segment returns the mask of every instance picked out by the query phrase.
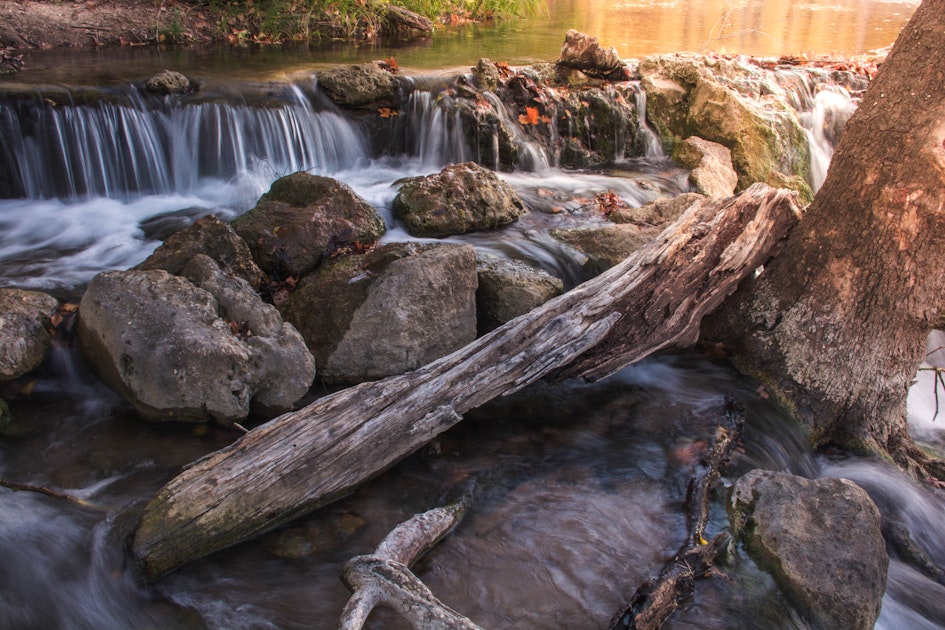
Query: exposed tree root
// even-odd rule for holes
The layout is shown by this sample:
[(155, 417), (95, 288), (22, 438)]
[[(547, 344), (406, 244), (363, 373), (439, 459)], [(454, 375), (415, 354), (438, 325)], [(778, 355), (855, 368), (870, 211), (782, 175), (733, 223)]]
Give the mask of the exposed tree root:
[(473, 622), (440, 602), (426, 586), (410, 571), (409, 566), (430, 549), (458, 524), (471, 504), (471, 494), (468, 493), (457, 502), (416, 515), (398, 526), (382, 541), (373, 554), (358, 556), (346, 563), (343, 572), (343, 580), (353, 594), (343, 612), (339, 626), (339, 630), (360, 630), (375, 606), (385, 605), (397, 611), (417, 630), (480, 630)]

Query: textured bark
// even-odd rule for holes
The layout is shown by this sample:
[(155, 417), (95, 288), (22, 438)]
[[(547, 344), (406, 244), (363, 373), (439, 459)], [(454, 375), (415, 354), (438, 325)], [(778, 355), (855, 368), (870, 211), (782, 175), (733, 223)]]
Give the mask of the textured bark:
[(907, 389), (925, 355), (925, 343), (930, 330), (941, 321), (945, 276), (941, 270), (941, 256), (945, 248), (945, 115), (945, 0), (925, 0), (903, 31), (845, 129), (824, 184), (780, 254), (754, 282), (748, 283), (704, 325), (704, 339), (724, 341), (731, 347), (740, 366), (766, 380), (811, 428), (814, 444), (836, 443), (861, 452), (891, 453), (904, 466), (913, 463), (916, 452), (907, 436), (905, 408)]
[(507, 395), (566, 365), (562, 375), (600, 378), (663, 348), (690, 346), (696, 339), (702, 317), (721, 303), (744, 277), (766, 262), (800, 214), (793, 193), (758, 184), (740, 196), (720, 202), (698, 201), (656, 240), (604, 274), (506, 324), (465, 347), (414, 372), (356, 386), (321, 399), (299, 411), (287, 414), (255, 429), (230, 446), (201, 459), (168, 483), (145, 508), (135, 535), (133, 550), (146, 577), (153, 580), (179, 565), (251, 537), (338, 498), (406, 456), (460, 420), (463, 413), (501, 395)]

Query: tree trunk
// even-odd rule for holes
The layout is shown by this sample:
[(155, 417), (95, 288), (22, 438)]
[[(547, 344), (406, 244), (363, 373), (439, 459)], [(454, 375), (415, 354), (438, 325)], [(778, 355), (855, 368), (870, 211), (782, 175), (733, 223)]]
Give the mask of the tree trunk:
[(234, 444), (199, 461), (169, 482), (145, 508), (135, 535), (133, 550), (147, 579), (153, 579), (183, 563), (240, 542), (338, 498), (406, 456), (461, 419), (461, 414), (498, 396), (509, 394), (589, 353), (593, 360), (576, 362), (567, 374), (602, 377), (657, 350), (694, 343), (702, 317), (721, 303), (746, 276), (766, 261), (800, 215), (793, 193), (758, 184), (736, 198), (718, 202), (698, 201), (656, 240), (605, 273), (445, 357), (414, 372), (356, 386), (321, 399), (297, 412), (286, 414), (246, 434)]
[(916, 452), (907, 434), (905, 404), (908, 387), (924, 357), (927, 335), (941, 319), (945, 282), (942, 266), (945, 237), (945, 0), (925, 0), (907, 24), (843, 133), (824, 184), (780, 254), (755, 281), (746, 283), (703, 327), (703, 339), (724, 341), (733, 351), (739, 367), (762, 378), (790, 404), (811, 429), (815, 445), (834, 443), (858, 452), (891, 453), (902, 465), (912, 465)]

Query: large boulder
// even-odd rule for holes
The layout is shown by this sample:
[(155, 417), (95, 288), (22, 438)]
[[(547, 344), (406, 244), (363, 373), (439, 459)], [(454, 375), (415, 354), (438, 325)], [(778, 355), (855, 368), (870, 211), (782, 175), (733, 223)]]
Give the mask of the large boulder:
[(880, 513), (864, 489), (845, 479), (828, 478), (812, 480), (780, 472), (753, 470), (734, 484), (729, 507), (734, 534), (742, 539), (748, 551), (759, 564), (771, 571), (780, 588), (799, 611), (818, 629), (844, 628), (849, 630), (872, 629), (878, 617), (886, 583), (888, 557), (880, 526)]
[(282, 315), (301, 332), (317, 361), (321, 378), (331, 383), (352, 383), (376, 379), (418, 368), (473, 341), (476, 336), (476, 262), (473, 248), (468, 245), (411, 242), (385, 245), (368, 254), (347, 256), (328, 263), (306, 278), (285, 304)]
[(484, 334), (521, 315), (527, 313), (562, 293), (564, 289), (563, 281), (544, 270), (519, 261), (496, 259), (481, 259), (477, 261), (478, 287), (476, 295), (478, 327), (479, 335)]
[(733, 195), (738, 181), (738, 176), (732, 165), (731, 152), (727, 147), (692, 135), (678, 144), (673, 152), (673, 159), (683, 167), (690, 169), (689, 181), (698, 192), (714, 199), (726, 198)]
[(0, 289), (0, 371), (0, 382), (14, 379), (35, 369), (43, 362), (50, 348), (51, 337), (47, 329), (50, 323), (50, 317), (58, 308), (58, 300), (43, 293), (13, 288)]
[(425, 237), (440, 237), (502, 226), (513, 222), (527, 212), (520, 198), (510, 186), (502, 181), (491, 171), (471, 162), (447, 166), (440, 173), (424, 177), (411, 178), (405, 181), (394, 200), (392, 208), (396, 216), (403, 221), (411, 235)]
[(648, 118), (657, 129), (665, 145), (673, 148), (686, 137), (695, 136), (730, 148), (733, 165), (738, 175), (738, 191), (758, 181), (776, 185), (771, 173), (787, 176), (799, 189), (802, 201), (809, 201), (812, 193), (806, 183), (810, 176), (810, 150), (807, 138), (794, 111), (780, 99), (741, 94), (738, 87), (752, 83), (747, 79), (740, 81), (735, 68), (709, 68), (702, 56), (668, 55), (646, 58), (640, 62), (641, 82), (648, 99)]
[(334, 179), (300, 172), (277, 179), (253, 209), (233, 220), (232, 227), (247, 243), (257, 264), (272, 277), (303, 276), (319, 265), (325, 257), (339, 251), (362, 248), (376, 242), (386, 230), (384, 221), (372, 207), (345, 184)]
[(230, 225), (211, 215), (199, 219), (189, 226), (172, 234), (144, 261), (134, 268), (141, 270), (162, 269), (177, 276), (197, 254), (206, 255), (213, 259), (224, 272), (244, 279), (254, 288), (258, 288), (263, 276), (262, 272), (253, 260), (251, 252), (245, 241), (237, 235)]
[(80, 348), (99, 377), (148, 419), (163, 420), (214, 421), (227, 424), (245, 419), (252, 408), (268, 415), (288, 410), (309, 389), (315, 373), (314, 363), (299, 334), (282, 320), (275, 308), (262, 302), (246, 281), (223, 273), (211, 258), (199, 254), (181, 271), (193, 281), (158, 270), (137, 270), (104, 272), (94, 277), (81, 300), (78, 336)]
[(396, 108), (400, 99), (400, 86), (393, 74), (375, 62), (353, 65), (338, 66), (317, 73), (318, 86), (333, 102), (342, 107), (372, 109), (383, 107)]
[(589, 36), (574, 29), (570, 29), (566, 34), (565, 41), (562, 47), (558, 63), (561, 66), (578, 70), (589, 76), (616, 79), (625, 78), (622, 73), (624, 66), (614, 47), (605, 49), (600, 46), (597, 39)]

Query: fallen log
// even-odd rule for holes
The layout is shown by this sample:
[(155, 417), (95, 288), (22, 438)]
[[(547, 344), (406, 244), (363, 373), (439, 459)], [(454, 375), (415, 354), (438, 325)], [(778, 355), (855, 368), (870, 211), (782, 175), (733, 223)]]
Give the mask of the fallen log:
[(252, 537), (335, 500), (386, 469), (462, 419), (462, 414), (498, 396), (510, 394), (549, 374), (599, 379), (650, 354), (671, 347), (686, 347), (697, 340), (701, 318), (716, 308), (741, 280), (767, 261), (801, 215), (793, 192), (756, 184), (739, 196), (720, 201), (699, 200), (656, 239), (617, 266), (451, 354), (413, 372), (345, 389), (254, 429), (233, 444), (192, 464), (162, 488), (145, 507), (131, 547), (146, 580), (154, 580), (180, 565)]
[(417, 630), (482, 630), (470, 620), (440, 602), (426, 586), (409, 570), (410, 566), (455, 527), (465, 514), (471, 502), (471, 496), (468, 492), (463, 498), (447, 506), (436, 508), (415, 516), (399, 525), (382, 541), (373, 554), (354, 557), (344, 565), (342, 579), (353, 594), (342, 614), (338, 630), (361, 630), (370, 613), (376, 606), (384, 605), (394, 609)]

